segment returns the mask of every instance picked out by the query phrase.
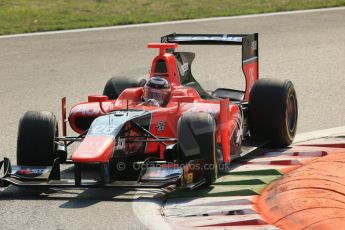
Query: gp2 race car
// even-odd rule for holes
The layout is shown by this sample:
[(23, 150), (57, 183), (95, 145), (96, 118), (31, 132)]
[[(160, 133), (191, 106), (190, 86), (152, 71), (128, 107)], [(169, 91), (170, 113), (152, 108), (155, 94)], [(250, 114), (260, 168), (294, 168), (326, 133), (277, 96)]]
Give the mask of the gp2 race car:
[[(251, 152), (265, 145), (284, 147), (291, 144), (295, 136), (297, 123), (297, 100), (294, 87), (290, 80), (258, 79), (258, 34), (174, 34), (161, 37), (161, 43), (149, 43), (148, 48), (159, 49), (159, 54), (153, 60), (149, 80), (135, 80), (126, 78), (112, 77), (106, 84), (102, 95), (89, 96), (88, 101), (73, 106), (67, 119), (66, 110), (66, 98), (62, 98), (62, 136), (58, 136), (58, 125), (56, 117), (50, 112), (43, 111), (39, 112), (29, 111), (24, 114), (19, 123), (17, 147), (17, 166), (13, 166), (8, 158), (4, 158), (0, 166), (4, 168), (4, 174), (0, 181), (0, 186), (15, 185), (25, 187), (45, 186), (50, 187), (134, 187), (161, 188), (172, 184), (191, 189), (210, 185), (216, 180), (219, 166), (226, 165), (235, 159)], [(191, 64), (196, 54), (189, 52), (176, 52), (175, 49), (181, 44), (214, 45), (242, 45), (242, 68), (246, 84), (244, 91), (224, 88), (217, 88), (210, 93), (202, 88), (192, 75)], [(74, 164), (74, 178), (70, 179), (61, 178), (60, 164)], [(84, 165), (97, 165), (98, 177), (92, 180), (83, 178), (83, 171), (88, 169)], [(152, 99), (144, 99), (148, 95), (145, 89), (153, 84), (159, 85), (153, 90)], [(72, 154), (68, 153), (67, 149), (73, 142), (81, 142)], [(79, 136), (67, 136), (67, 122)], [(167, 94), (160, 94), (161, 90), (167, 90)]]

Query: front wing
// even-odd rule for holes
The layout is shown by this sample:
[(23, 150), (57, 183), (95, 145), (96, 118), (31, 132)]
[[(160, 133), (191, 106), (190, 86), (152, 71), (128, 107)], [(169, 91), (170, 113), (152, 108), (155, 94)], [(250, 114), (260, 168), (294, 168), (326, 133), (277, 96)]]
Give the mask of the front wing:
[(203, 164), (202, 160), (194, 160), (190, 162), (184, 167), (161, 167), (165, 162), (150, 161), (149, 159), (145, 161), (138, 178), (136, 181), (110, 181), (109, 176), (109, 171), (106, 164), (101, 164), (100, 176), (99, 180), (82, 179), (81, 170), (81, 164), (74, 164), (74, 179), (66, 179), (60, 178), (61, 172), (59, 159), (55, 159), (53, 166), (13, 166), (8, 158), (4, 158), (4, 160), (0, 162), (0, 169), (3, 168), (4, 172), (3, 176), (0, 180), (0, 187), (6, 187), (10, 185), (21, 187), (37, 187), (60, 188), (143, 188), (164, 188), (171, 185), (175, 185), (179, 187), (191, 189), (192, 190), (204, 184), (206, 181), (202, 172), (194, 173), (188, 170), (192, 164)]

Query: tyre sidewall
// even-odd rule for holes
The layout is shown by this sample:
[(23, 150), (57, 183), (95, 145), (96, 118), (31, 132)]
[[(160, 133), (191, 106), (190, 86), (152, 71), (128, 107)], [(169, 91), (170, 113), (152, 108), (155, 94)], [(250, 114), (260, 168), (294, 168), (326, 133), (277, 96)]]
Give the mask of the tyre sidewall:
[(55, 117), (52, 113), (44, 111), (40, 112), (32, 111), (28, 111), (22, 116), (20, 120), (18, 129), (17, 148), (17, 165), (24, 165), (47, 166), (52, 165), (54, 160), (56, 156), (57, 145), (55, 142), (55, 138), (58, 134), (58, 125)]

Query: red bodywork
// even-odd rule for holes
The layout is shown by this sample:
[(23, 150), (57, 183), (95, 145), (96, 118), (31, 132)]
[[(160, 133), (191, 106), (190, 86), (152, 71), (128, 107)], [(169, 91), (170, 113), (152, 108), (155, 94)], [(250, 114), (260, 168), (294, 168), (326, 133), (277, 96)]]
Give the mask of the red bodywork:
[[(228, 99), (206, 100), (202, 99), (196, 90), (189, 87), (181, 86), (175, 56), (171, 53), (166, 52), (166, 49), (174, 49), (179, 45), (174, 43), (156, 43), (154, 44), (148, 44), (148, 48), (157, 48), (160, 50), (159, 55), (154, 58), (151, 69), (150, 76), (162, 76), (170, 82), (172, 89), (171, 97), (168, 104), (164, 107), (155, 107), (142, 105), (142, 101), (143, 87), (129, 88), (121, 93), (117, 100), (108, 100), (102, 96), (89, 96), (88, 102), (81, 103), (74, 106), (71, 110), (68, 118), (71, 128), (76, 132), (80, 134), (85, 131), (85, 127), (81, 124), (89, 122), (95, 118), (105, 114), (109, 111), (123, 109), (132, 109), (143, 110), (152, 112), (149, 130), (155, 136), (162, 137), (177, 138), (177, 123), (182, 114), (186, 112), (206, 112), (212, 114), (217, 124), (216, 141), (221, 147), (224, 162), (230, 162), (230, 137), (235, 127), (238, 120), (239, 109), (237, 105), (231, 103)], [(72, 155), (73, 162), (87, 162), (104, 163), (108, 162), (112, 155), (113, 149), (118, 143), (116, 143), (116, 138), (105, 135), (87, 136)], [(247, 65), (243, 63), (243, 70), (246, 77), (247, 86), (244, 100), (248, 100), (250, 88), (257, 79), (257, 62), (253, 62)], [(164, 145), (158, 142), (146, 142), (144, 150), (146, 155), (159, 153), (160, 158), (164, 158)], [(157, 63), (163, 60), (166, 65), (166, 73), (155, 73)]]

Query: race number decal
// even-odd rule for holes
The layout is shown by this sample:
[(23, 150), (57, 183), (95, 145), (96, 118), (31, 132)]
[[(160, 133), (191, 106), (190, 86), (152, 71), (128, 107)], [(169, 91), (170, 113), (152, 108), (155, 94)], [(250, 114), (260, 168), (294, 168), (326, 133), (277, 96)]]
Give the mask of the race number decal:
[(113, 133), (115, 131), (116, 127), (115, 125), (107, 125), (103, 124), (99, 124), (94, 126), (91, 128), (90, 134), (97, 135), (109, 135)]

